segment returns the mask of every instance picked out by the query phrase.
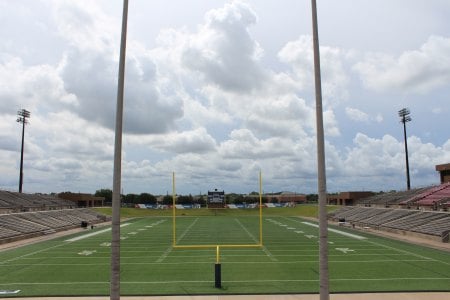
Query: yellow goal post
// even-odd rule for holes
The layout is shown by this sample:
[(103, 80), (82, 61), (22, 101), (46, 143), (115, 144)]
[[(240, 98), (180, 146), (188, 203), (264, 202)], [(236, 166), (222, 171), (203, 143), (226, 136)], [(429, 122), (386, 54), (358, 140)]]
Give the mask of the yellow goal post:
[(262, 214), (262, 174), (260, 170), (259, 175), (259, 241), (255, 244), (213, 244), (191, 245), (177, 245), (176, 238), (176, 183), (175, 172), (172, 173), (172, 247), (175, 249), (216, 249), (216, 262), (219, 263), (220, 261), (220, 248), (256, 248), (263, 247), (263, 237)]

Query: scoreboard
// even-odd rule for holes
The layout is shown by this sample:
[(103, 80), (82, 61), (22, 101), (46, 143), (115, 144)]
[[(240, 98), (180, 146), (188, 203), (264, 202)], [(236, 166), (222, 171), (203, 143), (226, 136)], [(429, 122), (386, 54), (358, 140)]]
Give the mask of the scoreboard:
[(224, 191), (217, 191), (217, 189), (213, 190), (215, 191), (208, 191), (208, 195), (207, 200), (208, 204), (225, 204), (225, 195)]

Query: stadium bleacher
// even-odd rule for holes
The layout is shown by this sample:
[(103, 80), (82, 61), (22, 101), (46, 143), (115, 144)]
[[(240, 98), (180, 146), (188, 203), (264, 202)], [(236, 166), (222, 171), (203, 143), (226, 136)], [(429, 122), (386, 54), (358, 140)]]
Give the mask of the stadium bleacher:
[(413, 189), (406, 191), (398, 191), (400, 192), (395, 191), (386, 193), (383, 193), (368, 197), (361, 200), (362, 204), (366, 206), (378, 206), (387, 207), (399, 205), (403, 201), (417, 194), (422, 192), (429, 188), (419, 188), (417, 189)]
[(80, 227), (83, 222), (87, 224), (95, 224), (107, 221), (110, 219), (109, 218), (89, 209), (84, 208), (80, 209), (72, 209), (45, 211), (31, 212), (4, 214), (0, 215), (0, 223), (1, 227), (0, 234), (0, 243), (4, 243), (16, 240), (53, 233), (59, 231)]
[(43, 235), (79, 227), (83, 224), (95, 224), (110, 220), (105, 216), (100, 214), (92, 210), (84, 208), (78, 209), (74, 202), (48, 195), (36, 194), (28, 194), (5, 191), (0, 191), (0, 244), (22, 239)]
[(13, 192), (5, 191), (0, 190), (0, 213), (22, 212), (27, 211), (49, 210), (58, 209), (63, 209), (74, 208), (77, 206), (71, 201), (67, 200), (48, 195), (36, 194), (29, 194)]
[(405, 200), (400, 203), (401, 205), (405, 205), (409, 207), (414, 205), (415, 206), (428, 206), (433, 207), (436, 209), (438, 208), (438, 204), (445, 202), (450, 198), (450, 182), (449, 182), (427, 189), (421, 193), (418, 194), (410, 198)]
[(448, 242), (448, 233), (450, 230), (450, 213), (442, 212), (403, 209), (378, 208), (366, 207), (344, 207), (329, 215), (329, 219), (342, 222), (343, 220), (357, 226), (365, 227), (369, 227), (380, 230), (397, 230), (403, 233), (407, 232), (416, 233), (433, 236), (441, 238), (443, 242)]
[(424, 208), (428, 210), (447, 210), (450, 205), (450, 183), (448, 182), (435, 186), (413, 189), (406, 191), (396, 191), (385, 193), (376, 194), (376, 195), (361, 199), (359, 204), (368, 207), (381, 207), (404, 208)]

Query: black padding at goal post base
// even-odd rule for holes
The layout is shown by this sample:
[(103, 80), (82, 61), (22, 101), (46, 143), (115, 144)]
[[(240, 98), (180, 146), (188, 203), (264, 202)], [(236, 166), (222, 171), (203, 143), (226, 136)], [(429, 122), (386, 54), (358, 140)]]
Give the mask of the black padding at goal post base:
[(221, 265), (220, 263), (216, 263), (215, 266), (215, 288), (222, 288), (221, 283)]

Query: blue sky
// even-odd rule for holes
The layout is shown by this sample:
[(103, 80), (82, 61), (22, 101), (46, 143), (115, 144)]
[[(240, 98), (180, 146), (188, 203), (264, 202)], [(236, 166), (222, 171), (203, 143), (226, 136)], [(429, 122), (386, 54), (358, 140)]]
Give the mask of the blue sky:
[[(125, 125), (122, 186), (125, 193), (142, 193), (164, 194), (172, 189), (172, 172), (176, 172), (178, 193), (195, 194), (216, 188), (231, 192), (247, 193), (258, 189), (258, 172), (263, 171), (263, 191), (316, 192), (315, 109), (314, 97), (310, 1), (190, 1), (172, 0), (158, 1), (130, 0), (125, 95)], [(406, 190), (403, 132), (397, 113), (403, 107), (410, 108), (412, 120), (407, 126), (412, 188), (439, 183), (435, 165), (450, 162), (450, 142), (446, 127), (449, 115), (448, 100), (450, 89), (450, 3), (446, 1), (401, 0), (395, 1), (346, 1), (318, 0), (318, 8), (327, 162), (327, 189), (331, 192), (354, 190)], [(1, 35), (0, 55), (0, 189), (18, 190), (21, 127), (15, 122), (17, 109), (25, 108), (31, 111), (30, 125), (25, 130), (24, 192), (93, 192), (101, 188), (111, 188), (118, 62), (122, 1), (21, 0), (13, 1), (0, 0)]]

